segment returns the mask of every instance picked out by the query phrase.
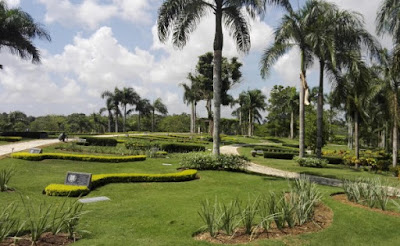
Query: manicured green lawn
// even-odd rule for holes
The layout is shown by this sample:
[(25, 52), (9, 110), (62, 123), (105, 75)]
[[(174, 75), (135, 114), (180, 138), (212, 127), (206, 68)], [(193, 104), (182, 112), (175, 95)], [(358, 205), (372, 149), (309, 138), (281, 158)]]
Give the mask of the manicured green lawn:
[[(284, 179), (235, 172), (215, 171), (200, 171), (198, 180), (178, 183), (147, 183), (109, 184), (91, 192), (87, 197), (105, 196), (110, 197), (111, 201), (86, 204), (85, 209), (91, 211), (82, 218), (80, 229), (92, 232), (73, 245), (144, 245), (187, 246), (194, 245), (211, 245), (213, 244), (193, 240), (192, 235), (201, 228), (203, 224), (198, 214), (200, 203), (203, 199), (228, 201), (238, 198), (245, 202), (249, 197), (254, 198), (260, 195), (288, 190), (288, 181)], [(58, 160), (47, 160), (36, 162), (12, 159), (6, 159), (0, 160), (0, 169), (11, 166), (16, 169), (16, 173), (9, 184), (18, 191), (10, 193), (0, 193), (0, 208), (14, 201), (20, 201), (20, 194), (27, 196), (34, 202), (43, 201), (47, 203), (59, 203), (65, 199), (74, 198), (50, 197), (40, 194), (44, 187), (51, 183), (63, 183), (67, 171), (89, 172), (94, 174), (107, 173), (137, 172), (144, 173), (164, 173), (177, 171), (179, 159), (179, 153), (162, 159), (149, 159), (143, 162), (111, 163), (78, 162)], [(289, 236), (279, 240), (263, 240), (253, 242), (247, 245), (285, 245), (284, 241), (293, 245), (398, 245), (400, 218), (381, 214), (343, 204), (332, 199), (329, 195), (342, 190), (337, 188), (318, 186), (323, 195), (323, 202), (333, 210), (334, 214), (333, 224), (325, 230), (317, 233), (294, 236)], [(170, 166), (161, 165), (164, 163), (173, 164)], [(49, 152), (51, 147), (44, 150)]]

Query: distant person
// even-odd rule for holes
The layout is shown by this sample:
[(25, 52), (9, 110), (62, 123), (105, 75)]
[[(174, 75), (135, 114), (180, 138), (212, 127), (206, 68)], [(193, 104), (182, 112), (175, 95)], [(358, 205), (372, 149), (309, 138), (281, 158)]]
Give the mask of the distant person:
[(59, 135), (58, 139), (61, 141), (65, 142), (66, 137), (67, 139), (67, 134), (66, 136), (65, 132), (63, 132)]

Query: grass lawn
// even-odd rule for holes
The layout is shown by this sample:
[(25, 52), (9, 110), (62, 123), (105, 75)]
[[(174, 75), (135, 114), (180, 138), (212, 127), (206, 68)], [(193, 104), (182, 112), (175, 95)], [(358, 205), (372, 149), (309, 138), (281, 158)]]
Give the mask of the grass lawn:
[[(245, 202), (249, 197), (253, 198), (259, 195), (288, 190), (288, 180), (270, 177), (240, 173), (219, 171), (200, 171), (198, 180), (178, 183), (147, 183), (109, 184), (91, 192), (87, 197), (104, 196), (110, 197), (111, 201), (86, 204), (85, 209), (91, 211), (82, 218), (80, 229), (92, 232), (73, 245), (164, 245), (168, 246), (173, 245), (211, 245), (213, 244), (192, 240), (192, 234), (199, 230), (203, 224), (198, 214), (200, 203), (203, 199), (229, 201), (237, 197)], [(0, 161), (0, 169), (11, 166), (17, 170), (9, 185), (18, 192), (0, 193), (0, 208), (14, 201), (20, 201), (20, 194), (27, 196), (35, 203), (42, 201), (49, 203), (59, 203), (65, 199), (74, 198), (50, 197), (40, 194), (44, 187), (51, 183), (63, 183), (67, 171), (88, 172), (95, 174), (106, 173), (139, 172), (144, 173), (159, 173), (176, 172), (179, 165), (179, 153), (162, 159), (150, 159), (140, 162), (116, 163), (102, 163), (55, 160), (47, 160), (35, 162), (6, 158)], [(253, 242), (247, 245), (283, 245), (287, 244), (298, 245), (398, 245), (398, 229), (400, 225), (400, 219), (385, 215), (346, 205), (332, 199), (329, 194), (342, 190), (337, 188), (319, 186), (323, 196), (323, 202), (334, 211), (334, 220), (332, 225), (325, 230), (317, 233), (294, 236), (289, 236), (279, 240), (263, 240)], [(277, 160), (280, 165), (292, 166), (290, 161), (281, 161)], [(44, 152), (52, 152), (54, 147), (46, 147)], [(335, 175), (348, 170), (337, 170)], [(163, 163), (173, 164), (165, 167)], [(249, 152), (245, 147), (242, 151)], [(20, 218), (25, 218), (22, 212)], [(264, 159), (258, 156), (257, 160)]]

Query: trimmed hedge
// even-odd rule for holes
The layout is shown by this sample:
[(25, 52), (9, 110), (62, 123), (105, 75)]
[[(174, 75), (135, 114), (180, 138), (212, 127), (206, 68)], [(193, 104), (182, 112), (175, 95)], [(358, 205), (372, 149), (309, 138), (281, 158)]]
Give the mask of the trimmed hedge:
[(2, 131), (1, 136), (15, 136), (28, 138), (39, 139), (44, 138), (48, 138), (48, 133), (46, 132), (3, 132)]
[(53, 153), (33, 154), (25, 152), (15, 153), (11, 154), (12, 159), (13, 158), (34, 161), (40, 161), (46, 159), (57, 159), (68, 160), (81, 161), (104, 162), (122, 162), (141, 161), (146, 160), (146, 156), (142, 155), (132, 156), (110, 156), (88, 155), (71, 154), (57, 153)]
[(322, 158), (328, 160), (328, 163), (331, 164), (343, 164), (343, 159), (341, 157), (327, 156), (322, 156)]
[(291, 153), (286, 153), (270, 152), (264, 152), (264, 158), (282, 159), (286, 159), (289, 160), (293, 159), (293, 157), (297, 154)]
[(316, 158), (312, 157), (304, 158), (294, 157), (294, 159), (300, 166), (305, 167), (322, 168), (327, 166), (328, 161), (329, 160)]
[(58, 184), (51, 184), (47, 186), (44, 190), (44, 194), (51, 196), (67, 196), (74, 197), (78, 196), (87, 195), (92, 189), (103, 186), (110, 183), (121, 183), (144, 182), (179, 182), (188, 181), (196, 179), (197, 175), (197, 170), (188, 169), (178, 173), (156, 174), (125, 173), (107, 174), (102, 174), (92, 175), (92, 184), (90, 189), (84, 186), (74, 186)]
[(97, 146), (111, 146), (115, 147), (118, 143), (118, 142), (116, 139), (112, 138), (103, 138), (89, 137), (85, 137), (86, 141), (86, 144), (84, 145)]
[(22, 140), (22, 137), (16, 136), (8, 136), (10, 137), (6, 136), (8, 137), (2, 136), (0, 136), (0, 141), (13, 142), (19, 141)]
[(183, 153), (195, 151), (205, 151), (205, 147), (204, 145), (194, 144), (175, 143), (174, 143), (161, 143), (159, 148), (169, 153), (180, 152), (178, 153)]

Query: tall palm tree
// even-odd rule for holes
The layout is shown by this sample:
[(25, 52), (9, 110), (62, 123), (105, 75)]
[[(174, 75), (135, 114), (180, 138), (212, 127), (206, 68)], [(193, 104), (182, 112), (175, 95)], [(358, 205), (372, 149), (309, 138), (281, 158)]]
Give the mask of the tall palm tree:
[(243, 92), (241, 93), (240, 93), (238, 98), (236, 101), (237, 104), (239, 104), (239, 107), (235, 110), (232, 113), (233, 116), (237, 116), (237, 117), (239, 121), (239, 134), (244, 135), (244, 127), (245, 127), (244, 123), (246, 120), (247, 119), (246, 112), (247, 111), (246, 106), (247, 97), (245, 93)]
[(114, 92), (108, 91), (107, 90), (103, 92), (101, 96), (103, 99), (106, 98), (113, 104), (113, 108), (115, 117), (115, 132), (118, 132), (118, 122), (120, 111), (119, 106), (121, 98), (121, 91), (116, 87), (115, 86)]
[(120, 99), (120, 104), (122, 105), (123, 111), (123, 131), (126, 132), (126, 123), (127, 107), (128, 103), (130, 105), (136, 105), (140, 98), (139, 94), (132, 88), (125, 88), (125, 86), (122, 90), (118, 90), (118, 92)]
[(149, 100), (147, 99), (141, 99), (137, 102), (136, 107), (136, 111), (138, 111), (138, 131), (140, 131), (141, 127), (141, 116), (143, 116), (150, 115), (151, 111), (151, 105)]
[(295, 46), (299, 48), (300, 52), (300, 60), (301, 58), (300, 71), (299, 116), (299, 157), (303, 157), (305, 149), (304, 147), (305, 127), (305, 111), (304, 104), (308, 105), (308, 88), (306, 80), (306, 69), (312, 65), (312, 55), (311, 48), (306, 41), (306, 37), (309, 25), (312, 25), (308, 21), (307, 17), (309, 13), (303, 10), (293, 11), (290, 5), (285, 8), (288, 13), (283, 16), (281, 22), (275, 31), (275, 40), (273, 44), (265, 50), (260, 62), (261, 72), (261, 76), (264, 78), (268, 76), (271, 68), (278, 58), (282, 56)]
[(250, 32), (246, 17), (242, 10), (246, 10), (252, 18), (264, 11), (266, 2), (275, 3), (288, 4), (288, 0), (236, 0), (232, 1), (220, 0), (207, 1), (203, 0), (165, 0), (159, 10), (158, 22), (158, 34), (160, 41), (166, 42), (172, 31), (172, 41), (174, 45), (179, 48), (184, 47), (189, 37), (189, 34), (194, 31), (201, 18), (210, 12), (214, 14), (215, 18), (215, 32), (213, 48), (214, 52), (213, 81), (214, 120), (213, 143), (213, 153), (218, 156), (220, 152), (219, 126), (220, 120), (221, 98), (221, 90), (222, 78), (221, 74), (222, 68), (223, 33), (222, 28), (223, 22), (228, 29), (235, 40), (238, 50), (245, 53), (249, 52), (250, 46)]
[[(194, 80), (192, 80), (190, 86), (184, 83), (179, 84), (184, 88), (183, 102), (187, 104), (187, 105), (190, 104), (191, 106), (191, 120), (190, 131), (191, 133), (195, 133), (196, 129), (196, 110), (197, 102), (201, 100), (200, 99), (199, 91), (196, 85)], [(188, 78), (191, 79), (191, 77), (189, 74)]]
[(106, 103), (106, 107), (101, 108), (99, 112), (101, 114), (106, 111), (108, 112), (108, 132), (111, 132), (111, 126), (113, 119), (112, 111), (113, 111), (114, 104), (112, 98), (108, 97), (107, 96)]
[[(7, 46), (13, 54), (17, 54), (23, 59), (31, 58), (33, 63), (40, 63), (40, 53), (33, 43), (31, 39), (35, 38), (44, 39), (48, 41), (52, 41), (50, 36), (40, 23), (35, 22), (33, 18), (27, 13), (19, 9), (9, 9), (4, 1), (0, 1), (0, 49)], [(0, 64), (0, 69), (3, 67)]]
[(157, 98), (153, 103), (151, 106), (152, 120), (152, 132), (154, 132), (155, 118), (155, 113), (156, 111), (164, 115), (168, 114), (168, 110), (166, 105), (164, 104), (163, 103), (161, 98)]
[(260, 110), (264, 111), (266, 109), (267, 105), (265, 101), (266, 101), (266, 97), (262, 92), (262, 91), (258, 89), (253, 89), (255, 90), (250, 90), (242, 92), (239, 96), (239, 99), (241, 96), (244, 102), (244, 108), (247, 109), (248, 115), (248, 136), (252, 136), (254, 132), (254, 122), (257, 118), (259, 121), (260, 115)]
[(400, 19), (397, 17), (400, 16), (400, 1), (396, 0), (384, 0), (381, 5), (378, 11), (377, 20), (376, 18), (377, 26), (377, 31), (379, 35), (387, 34), (391, 35), (393, 40), (394, 46), (391, 57), (386, 55), (386, 59), (384, 59), (383, 62), (387, 67), (385, 74), (390, 87), (393, 109), (393, 143), (392, 164), (395, 168), (397, 164), (398, 150), (398, 109), (398, 93), (400, 65)]

